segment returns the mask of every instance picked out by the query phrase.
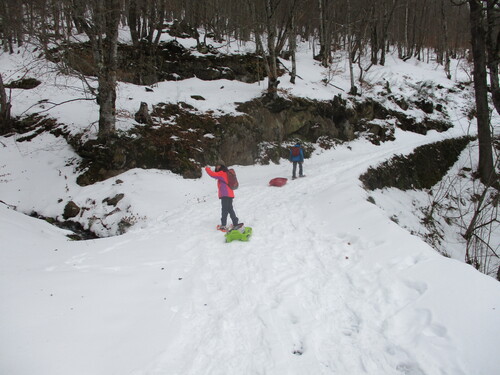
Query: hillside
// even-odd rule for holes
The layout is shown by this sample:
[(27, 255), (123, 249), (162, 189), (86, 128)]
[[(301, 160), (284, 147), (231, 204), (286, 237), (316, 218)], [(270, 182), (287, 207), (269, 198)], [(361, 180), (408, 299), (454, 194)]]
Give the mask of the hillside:
[[(299, 79), (294, 86), (283, 77), (280, 84), (282, 97), (326, 101), (339, 97), (348, 102), (374, 100), (395, 111), (404, 111), (387, 93), (411, 103), (404, 113), (417, 121), (429, 118), (453, 124), (448, 130), (419, 132), (403, 130), (395, 120), (375, 119), (372, 124), (393, 135), (387, 141), (373, 142), (373, 132), (361, 131), (350, 141), (308, 144), (310, 156), (304, 164), (306, 178), (290, 181), (281, 189), (267, 186), (271, 177), (290, 177), (291, 167), (283, 157), (267, 164), (235, 165), (240, 182), (235, 201), (236, 214), (255, 231), (250, 242), (224, 243), (223, 235), (213, 229), (219, 221), (220, 204), (216, 196), (215, 181), (205, 175), (189, 180), (168, 170), (134, 168), (105, 180), (84, 186), (77, 184), (81, 158), (58, 132), (43, 131), (25, 142), (18, 139), (36, 132), (0, 137), (0, 148), (0, 276), (0, 336), (0, 372), (11, 374), (137, 374), (450, 374), (495, 374), (500, 364), (496, 349), (500, 343), (500, 283), (463, 263), (462, 244), (445, 236), (443, 241), (453, 259), (441, 255), (414, 233), (427, 231), (414, 209), (428, 200), (427, 191), (365, 190), (358, 176), (396, 155), (409, 155), (419, 146), (475, 133), (473, 120), (468, 118), (472, 104), (467, 65), (455, 60), (451, 81), (437, 65), (411, 59), (405, 62), (389, 55), (386, 66), (373, 66), (366, 75), (360, 98), (348, 98), (348, 71), (343, 54), (336, 56), (336, 70), (326, 70), (311, 58), (306, 43), (298, 57)], [(29, 47), (14, 55), (0, 54), (1, 73), (12, 81), (29, 75), (43, 83), (30, 90), (12, 89), (13, 114), (48, 113), (65, 133), (92, 140), (96, 135), (97, 105), (93, 100), (71, 101), (82, 96), (81, 84), (76, 78), (58, 74), (50, 62), (38, 59)], [(260, 98), (264, 90), (263, 82), (245, 83), (239, 81), (190, 79), (160, 82), (148, 91), (142, 86), (120, 82), (118, 89), (118, 126), (123, 133), (137, 126), (133, 116), (143, 101), (151, 108), (161, 103), (187, 103), (195, 115), (239, 115), (238, 105)], [(69, 232), (23, 214), (31, 214), (63, 220), (64, 209), (70, 200), (82, 209), (73, 221), (105, 238), (77, 241), (68, 240)], [(445, 108), (430, 114), (413, 104), (424, 95)], [(477, 147), (472, 141), (452, 170), (476, 162), (467, 157)], [(251, 52), (253, 45), (232, 45), (226, 52)], [(491, 235), (499, 239), (498, 227)], [(498, 116), (493, 119), (498, 132)]]
[[(441, 134), (441, 139), (476, 134), (470, 118), (473, 106), (468, 64), (463, 61), (454, 61), (454, 80), (448, 80), (439, 65), (411, 60), (405, 62), (391, 56), (385, 66), (373, 66), (365, 75), (359, 98), (348, 95), (349, 79), (344, 53), (336, 54), (333, 68), (325, 69), (312, 59), (308, 43), (299, 45), (297, 84), (292, 84), (283, 76), (280, 85), (281, 95), (289, 109), (270, 110), (257, 102), (265, 91), (265, 81), (246, 83), (236, 80), (206, 80), (191, 78), (178, 81), (165, 80), (148, 87), (121, 82), (118, 86), (117, 109), (118, 137), (104, 147), (93, 141), (97, 135), (98, 105), (77, 77), (60, 74), (57, 66), (33, 53), (29, 47), (14, 55), (4, 54), (0, 56), (6, 83), (28, 78), (40, 80), (41, 84), (31, 89), (11, 89), (13, 116), (37, 116), (33, 124), (20, 125), (20, 134), (3, 139), (5, 160), (10, 160), (13, 147), (40, 160), (31, 150), (38, 143), (55, 158), (56, 167), (51, 169), (56, 181), (47, 176), (46, 181), (60, 188), (46, 189), (47, 204), (36, 203), (41, 197), (24, 194), (16, 183), (5, 185), (4, 202), (25, 213), (35, 212), (39, 215), (62, 221), (65, 207), (71, 199), (81, 209), (79, 217), (71, 219), (101, 236), (121, 233), (113, 222), (105, 217), (107, 205), (101, 201), (114, 196), (97, 197), (84, 191), (94, 189), (90, 185), (135, 168), (167, 169), (191, 178), (201, 176), (201, 167), (213, 163), (220, 157), (229, 164), (279, 163), (281, 158), (286, 156), (286, 145), (299, 139), (306, 143), (309, 154), (361, 136), (377, 143), (393, 140), (397, 128), (425, 135), (435, 127)], [(14, 181), (21, 181), (16, 176), (27, 168), (34, 168), (30, 160), (15, 156), (1, 172)], [(229, 45), (210, 41), (222, 53), (229, 56), (250, 53), (255, 47), (250, 43)], [(139, 210), (136, 204), (125, 205), (122, 201), (117, 216), (133, 217), (132, 224), (148, 214)], [(153, 126), (138, 123), (134, 118), (142, 102), (146, 103), (153, 118)], [(176, 40), (196, 57), (194, 38)], [(431, 103), (432, 111), (422, 109), (421, 102)], [(290, 61), (281, 60), (284, 67), (289, 68)], [(38, 116), (48, 116), (48, 120), (37, 121)], [(166, 44), (174, 39), (165, 34)], [(50, 149), (63, 153), (58, 157)], [(76, 173), (78, 185), (73, 184)], [(324, 115), (313, 114), (322, 111)]]

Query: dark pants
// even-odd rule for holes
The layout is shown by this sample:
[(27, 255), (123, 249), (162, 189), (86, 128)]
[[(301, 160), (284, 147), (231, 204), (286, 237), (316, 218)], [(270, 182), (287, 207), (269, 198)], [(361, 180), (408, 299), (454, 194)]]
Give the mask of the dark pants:
[(293, 161), (293, 173), (292, 175), (295, 179), (296, 175), (296, 172), (297, 164), (299, 164), (299, 176), (303, 176), (303, 165), (302, 167), (303, 162), (301, 162)]
[(229, 197), (222, 197), (221, 199), (220, 197), (222, 209), (221, 214), (221, 224), (222, 226), (226, 226), (227, 222), (227, 218), (228, 214), (229, 214), (232, 221), (233, 225), (237, 225), (238, 223), (238, 218), (237, 218), (233, 208), (233, 198)]

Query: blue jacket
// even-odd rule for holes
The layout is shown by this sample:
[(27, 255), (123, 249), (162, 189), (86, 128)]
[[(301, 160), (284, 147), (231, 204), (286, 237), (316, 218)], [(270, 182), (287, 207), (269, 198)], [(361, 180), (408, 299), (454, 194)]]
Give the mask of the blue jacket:
[[(303, 150), (299, 144), (297, 144), (291, 148), (290, 151), (289, 160), (293, 162), (303, 162), (304, 160)], [(299, 149), (299, 155), (297, 156), (293, 156), (292, 151), (294, 147), (298, 147)]]

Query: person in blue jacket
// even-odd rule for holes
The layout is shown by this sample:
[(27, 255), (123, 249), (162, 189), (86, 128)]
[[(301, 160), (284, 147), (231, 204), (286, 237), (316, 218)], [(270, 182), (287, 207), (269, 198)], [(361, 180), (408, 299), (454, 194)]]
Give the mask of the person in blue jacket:
[(297, 163), (299, 166), (299, 177), (304, 177), (303, 170), (303, 165), (304, 157), (303, 150), (300, 144), (301, 143), (297, 143), (292, 148), (291, 146), (289, 159), (293, 164), (292, 179), (296, 179), (296, 175)]

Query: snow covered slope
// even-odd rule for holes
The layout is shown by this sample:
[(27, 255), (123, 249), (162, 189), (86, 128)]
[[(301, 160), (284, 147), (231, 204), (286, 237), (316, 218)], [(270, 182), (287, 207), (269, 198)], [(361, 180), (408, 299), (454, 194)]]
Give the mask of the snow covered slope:
[(500, 362), (497, 350), (500, 340), (500, 283), (457, 261), (445, 258), (391, 221), (383, 211), (366, 201), (366, 195), (357, 178), (373, 160), (411, 148), (422, 136), (400, 134), (393, 145), (374, 146), (364, 140), (319, 153), (305, 164), (306, 178), (290, 181), (282, 189), (266, 186), (271, 177), (290, 175), (289, 164), (238, 168), (240, 183), (235, 204), (238, 216), (255, 230), (251, 242), (224, 243), (222, 233), (215, 231), (220, 209), (213, 180), (206, 176), (198, 181), (185, 181), (165, 172), (135, 171), (123, 177), (124, 185), (143, 190), (145, 202), (153, 180), (164, 192), (184, 190), (174, 206), (167, 198), (162, 213), (144, 229), (137, 228), (122, 236), (79, 242), (69, 241), (61, 230), (1, 206), (0, 298), (1, 374), (104, 374), (440, 374), (495, 374)]
[[(376, 146), (362, 139), (327, 151), (318, 149), (304, 166), (307, 177), (288, 182), (282, 189), (267, 186), (273, 177), (291, 177), (291, 166), (285, 161), (278, 165), (237, 167), (240, 184), (235, 201), (236, 214), (255, 231), (250, 242), (224, 243), (223, 235), (215, 230), (221, 211), (214, 180), (205, 175), (200, 180), (185, 180), (164, 170), (132, 170), (113, 179), (82, 188), (76, 184), (75, 163), (79, 160), (64, 140), (45, 133), (28, 142), (16, 142), (16, 137), (0, 138), (0, 205), (0, 373), (12, 375), (146, 375), (255, 374), (495, 375), (500, 367), (500, 283), (460, 262), (441, 256), (419, 239), (390, 220), (389, 214), (369, 202), (358, 178), (366, 169), (398, 153), (408, 154), (418, 145), (465, 134), (470, 124), (464, 117), (470, 92), (431, 93), (447, 104), (450, 119), (456, 126), (445, 133), (431, 132), (426, 136), (395, 130), (396, 141)], [(226, 113), (234, 110), (234, 101), (258, 96), (265, 87), (238, 83), (204, 82), (195, 79), (180, 83), (160, 83), (149, 98), (142, 87), (121, 83), (118, 91), (119, 129), (132, 127), (131, 115), (141, 102), (180, 101)], [(126, 194), (118, 206), (136, 225), (123, 236), (76, 242), (68, 240), (64, 231), (10, 209), (14, 207), (25, 213), (36, 211), (47, 216), (60, 216), (68, 198), (91, 208), (83, 214), (86, 221), (105, 216), (101, 228), (113, 231), (122, 215), (101, 201), (118, 193)], [(422, 88), (422, 76), (450, 89), (456, 85), (433, 65), (389, 59), (386, 67), (373, 67), (366, 76), (365, 94), (374, 96), (388, 81), (394, 93), (409, 97)], [(56, 103), (79, 96), (76, 82), (37, 67), (44, 84), (29, 92), (13, 90), (14, 114), (35, 112), (51, 107), (43, 99)], [(343, 91), (321, 82), (327, 72), (305, 55), (298, 56), (300, 79), (295, 87), (283, 80), (282, 87), (292, 94), (327, 100)], [(89, 137), (95, 135), (96, 104), (86, 100), (54, 107), (49, 114), (68, 125), (73, 133), (85, 131)], [(30, 70), (26, 55), (1, 55), (0, 66), (9, 79), (19, 78)], [(334, 86), (348, 89), (348, 78), (340, 63)], [(200, 105), (189, 98), (195, 93), (208, 99)]]

